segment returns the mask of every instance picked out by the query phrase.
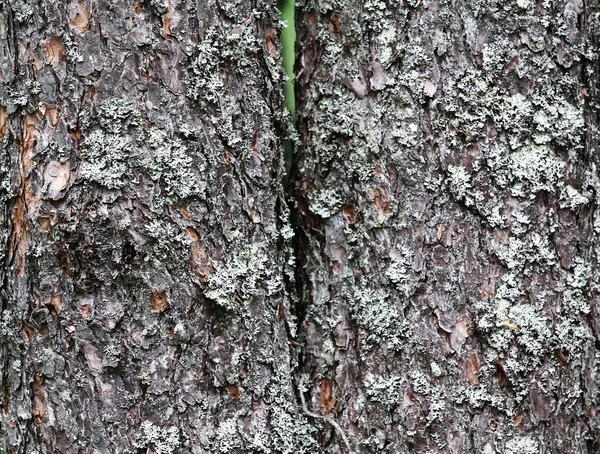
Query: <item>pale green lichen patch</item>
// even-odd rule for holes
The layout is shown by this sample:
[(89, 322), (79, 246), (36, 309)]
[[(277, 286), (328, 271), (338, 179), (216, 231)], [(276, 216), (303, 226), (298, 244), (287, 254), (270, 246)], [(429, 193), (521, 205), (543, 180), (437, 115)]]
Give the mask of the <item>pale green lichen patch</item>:
[(444, 390), (441, 386), (432, 384), (424, 373), (417, 370), (410, 373), (410, 380), (411, 386), (415, 392), (427, 397), (429, 409), (427, 417), (428, 424), (430, 424), (437, 420), (437, 421), (442, 422), (444, 418), (446, 406), (446, 400), (444, 394)]
[(560, 180), (566, 164), (562, 160), (555, 156), (549, 148), (545, 146), (531, 145), (533, 146), (524, 147), (511, 154), (509, 167), (514, 179), (513, 185), (511, 189), (512, 195), (516, 196), (534, 198), (538, 192), (543, 191), (555, 193), (557, 184)]
[[(149, 132), (148, 137), (148, 142), (150, 146), (150, 150), (147, 156), (143, 158), (141, 164), (153, 180), (162, 182), (167, 192), (175, 194), (182, 198), (202, 194), (204, 189), (199, 182), (199, 178), (194, 171), (193, 160), (191, 155), (186, 145), (178, 138), (169, 138), (167, 133), (156, 128), (152, 128)], [(199, 172), (205, 169), (202, 167), (198, 167)]]
[(326, 188), (315, 193), (313, 197), (311, 197), (310, 210), (321, 217), (326, 219), (334, 215), (342, 206), (342, 201), (338, 192), (333, 189)]
[(539, 454), (540, 450), (538, 441), (530, 437), (524, 436), (522, 437), (516, 437), (506, 442), (505, 447), (505, 454)]
[(81, 153), (82, 161), (80, 170), (81, 176), (85, 179), (96, 182), (110, 189), (115, 189), (124, 187), (127, 181), (125, 177), (128, 169), (128, 162), (132, 145), (126, 129), (137, 117), (137, 113), (130, 102), (117, 98), (110, 98), (100, 103), (97, 109), (97, 118), (101, 128), (95, 129), (85, 136)]
[(368, 373), (364, 380), (364, 384), (368, 400), (382, 403), (391, 406), (396, 405), (401, 402), (403, 393), (402, 387), (403, 383), (402, 377), (398, 375), (391, 375), (387, 377), (380, 375), (375, 375), (371, 373)]
[(96, 182), (110, 189), (116, 189), (125, 186), (126, 180), (124, 177), (127, 171), (127, 161), (129, 157), (130, 143), (127, 138), (119, 135), (107, 133), (101, 130), (95, 130), (88, 135), (84, 140), (84, 146), (81, 152), (81, 156), (83, 160), (80, 169), (81, 176), (85, 179)]
[(366, 333), (365, 338), (367, 345), (379, 345), (384, 344), (390, 349), (398, 351), (407, 343), (410, 335), (410, 328), (402, 313), (402, 307), (399, 301), (390, 298), (388, 293), (381, 289), (375, 290), (367, 288), (359, 288), (355, 290), (353, 299), (349, 304), (353, 318), (354, 318)]
[(281, 275), (274, 269), (269, 269), (267, 265), (270, 261), (264, 246), (259, 244), (253, 244), (248, 247), (240, 248), (237, 253), (229, 257), (223, 263), (214, 263), (214, 272), (209, 279), (207, 287), (204, 292), (205, 296), (228, 310), (235, 310), (242, 306), (253, 297), (262, 293), (266, 295), (274, 295), (281, 291), (282, 285)]
[(450, 190), (455, 196), (458, 200), (462, 200), (466, 196), (468, 192), (471, 188), (471, 179), (470, 175), (467, 171), (464, 166), (457, 166), (449, 165), (447, 170), (449, 178), (448, 182)]
[(134, 447), (140, 449), (144, 448), (148, 450), (151, 450), (157, 454), (170, 454), (175, 453), (180, 446), (179, 428), (173, 426), (165, 428), (154, 425), (151, 421), (146, 420), (141, 423), (137, 441), (135, 442)]
[(114, 134), (119, 134), (130, 124), (134, 124), (135, 120), (138, 118), (139, 114), (131, 103), (125, 100), (118, 98), (110, 98), (101, 102), (97, 107), (100, 125), (106, 130)]

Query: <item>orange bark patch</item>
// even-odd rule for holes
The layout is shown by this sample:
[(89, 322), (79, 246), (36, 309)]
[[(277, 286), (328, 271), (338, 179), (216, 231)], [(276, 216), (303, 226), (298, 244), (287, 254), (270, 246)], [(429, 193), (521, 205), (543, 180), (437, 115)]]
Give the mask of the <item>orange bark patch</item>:
[(46, 405), (46, 398), (44, 385), (44, 381), (42, 377), (35, 377), (33, 382), (31, 386), (33, 397), (32, 413), (33, 419), (35, 424), (39, 426), (43, 425), (45, 421)]
[(30, 341), (34, 340), (36, 336), (36, 332), (34, 328), (26, 324), (23, 324), (22, 330), (23, 334), (28, 341)]
[(321, 382), (321, 394), (320, 398), (322, 407), (326, 412), (330, 413), (334, 411), (336, 402), (333, 396), (332, 385), (331, 381), (327, 379), (323, 379)]
[(355, 223), (357, 214), (356, 213), (356, 207), (353, 205), (349, 205), (345, 207), (344, 207), (342, 211), (343, 214), (349, 224), (353, 224)]
[(160, 313), (164, 311), (168, 306), (166, 293), (163, 289), (163, 291), (156, 291), (152, 293), (151, 298), (151, 312), (156, 313)]
[(336, 13), (337, 14), (334, 14), (330, 20), (331, 23), (334, 31), (339, 37), (341, 33), (340, 24), (340, 15)]
[(82, 35), (86, 32), (91, 29), (90, 16), (90, 11), (88, 7), (83, 3), (78, 1), (70, 5), (70, 9), (71, 11), (69, 23), (72, 30), (77, 34)]
[(225, 386), (227, 387), (226, 388), (231, 395), (236, 399), (238, 399), (241, 397), (242, 393), (238, 386), (237, 386), (233, 384), (229, 384)]
[(382, 188), (376, 188), (375, 193), (374, 200), (374, 204), (378, 211), (383, 214), (387, 213), (389, 210), (389, 205), (388, 201), (387, 192)]
[(468, 354), (466, 365), (466, 375), (469, 382), (473, 385), (479, 385), (479, 380), (478, 375), (479, 377), (480, 366), (477, 357), (475, 353)]
[(214, 270), (210, 261), (210, 257), (208, 249), (201, 241), (200, 243), (197, 233), (191, 228), (187, 228), (187, 237), (192, 241), (191, 246), (190, 270), (198, 277), (201, 282), (206, 282), (212, 274)]
[(39, 118), (34, 114), (30, 114), (25, 117), (23, 125), (23, 133), (21, 153), (20, 152), (21, 164), (20, 174), (21, 180), (21, 191), (19, 196), (16, 200), (13, 215), (13, 226), (10, 243), (10, 258), (12, 259), (16, 253), (18, 259), (17, 266), (17, 273), (19, 276), (23, 275), (25, 262), (25, 255), (28, 244), (28, 223), (39, 207), (40, 201), (38, 196), (33, 192), (31, 182), (29, 178), (29, 173), (32, 167), (33, 150), (39, 136)]
[(274, 29), (268, 29), (265, 33), (267, 50), (270, 56), (274, 58), (279, 58), (279, 53), (277, 45), (277, 38), (276, 33)]
[(85, 304), (81, 306), (80, 311), (83, 319), (86, 320), (90, 318), (92, 313), (92, 310), (90, 305), (89, 304)]
[(42, 46), (50, 63), (54, 66), (58, 66), (64, 59), (66, 51), (65, 45), (63, 39), (59, 36), (54, 36), (43, 43)]
[(1, 106), (0, 107), (0, 137), (4, 137), (6, 134), (7, 126), (7, 122), (8, 116), (6, 112), (6, 108)]

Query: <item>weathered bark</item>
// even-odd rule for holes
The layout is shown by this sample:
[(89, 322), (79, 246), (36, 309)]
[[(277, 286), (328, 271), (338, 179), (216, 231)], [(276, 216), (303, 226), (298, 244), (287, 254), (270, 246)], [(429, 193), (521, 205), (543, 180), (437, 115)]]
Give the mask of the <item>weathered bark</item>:
[[(310, 378), (307, 406), (338, 423), (354, 451), (402, 453), (600, 453), (600, 425), (597, 414), (600, 392), (600, 313), (598, 303), (598, 236), (600, 229), (598, 162), (598, 64), (599, 10), (597, 1), (575, 0), (562, 1), (338, 0), (327, 2), (304, 0), (297, 14), (299, 49), (297, 72), (297, 108), (302, 145), (296, 193), (306, 235), (299, 249), (305, 254), (306, 352), (302, 362)], [(330, 452), (347, 451), (339, 430), (325, 421), (319, 430), (319, 443)]]
[(293, 341), (295, 325), (286, 288), (294, 273), (286, 271), (291, 230), (281, 184), (284, 167), (282, 145), (286, 117), (282, 94), (283, 75), (279, 60), (279, 15), (272, 1), (97, 0), (39, 1), (4, 0), (0, 10), (1, 97), (0, 102), (1, 163), (2, 296), (0, 338), (1, 432), (5, 453), (95, 453), (316, 452), (312, 430), (297, 403), (291, 373), (297, 362)]
[(305, 0), (299, 7), (299, 147), (295, 201), (290, 204), (297, 234), (292, 255), (289, 210), (282, 194), (284, 144), (290, 119), (282, 100), (278, 13), (272, 1), (40, 1), (3, 0), (0, 11), (1, 90), (0, 95), (0, 283), (0, 434), (6, 453), (223, 452), (600, 453), (600, 425), (596, 411), (600, 394), (600, 309), (598, 305), (598, 89), (599, 8), (597, 2), (582, 1), (334, 1)]

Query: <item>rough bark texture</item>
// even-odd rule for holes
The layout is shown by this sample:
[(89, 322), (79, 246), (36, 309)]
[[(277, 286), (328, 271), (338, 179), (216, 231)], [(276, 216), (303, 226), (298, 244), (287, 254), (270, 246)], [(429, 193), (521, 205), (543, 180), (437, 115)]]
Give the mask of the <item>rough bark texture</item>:
[[(302, 149), (296, 193), (303, 215), (307, 313), (305, 321), (306, 350), (303, 362), (310, 384), (308, 406), (337, 422), (356, 452), (425, 453), (600, 453), (600, 424), (597, 414), (600, 392), (600, 313), (598, 303), (598, 236), (600, 229), (598, 162), (598, 2), (585, 0), (547, 1), (355, 0), (304, 0), (297, 14), (299, 48), (297, 108)], [(333, 425), (324, 423), (319, 430), (319, 444), (331, 452), (346, 451), (342, 435)]]
[(284, 108), (278, 39), (280, 27), (277, 7), (270, 0), (71, 0), (3, 0), (0, 4), (0, 258), (0, 434), (5, 454), (62, 453), (463, 453), (600, 453), (600, 325), (598, 251), (600, 228), (598, 161), (599, 6), (596, 1), (305, 0), (297, 7), (299, 148), (294, 201), (286, 203), (282, 184), (289, 117)]
[(295, 326), (286, 289), (287, 250), (291, 231), (281, 183), (284, 166), (281, 137), (286, 117), (283, 100), (278, 38), (279, 15), (271, 1), (97, 0), (39, 1), (4, 0), (0, 8), (1, 93), (0, 97), (2, 277), (0, 344), (1, 432), (5, 453), (101, 453), (316, 452), (312, 430), (297, 406), (291, 374), (297, 355), (291, 342)]

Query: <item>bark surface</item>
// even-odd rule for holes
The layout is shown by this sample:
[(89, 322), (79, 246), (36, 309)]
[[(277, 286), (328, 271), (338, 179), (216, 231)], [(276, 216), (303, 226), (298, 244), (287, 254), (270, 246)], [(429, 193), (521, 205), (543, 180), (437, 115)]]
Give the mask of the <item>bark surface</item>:
[(600, 453), (600, 325), (598, 251), (600, 224), (598, 164), (599, 5), (585, 0), (551, 1), (304, 0), (298, 6), (298, 152), (293, 163), (294, 199), (284, 197), (285, 152), (291, 120), (282, 97), (279, 13), (271, 0), (5, 1), (0, 2), (0, 297), (0, 432), (5, 454), (62, 453), (462, 453)]
[(0, 343), (1, 434), (5, 453), (101, 453), (316, 452), (312, 429), (298, 408), (291, 376), (297, 357), (290, 342), (295, 328), (286, 289), (287, 250), (291, 232), (281, 182), (284, 166), (281, 137), (289, 118), (284, 108), (278, 39), (279, 15), (272, 1), (99, 1), (9, 0), (0, 5), (0, 53), (1, 57), (0, 130), (2, 293)]
[[(306, 348), (302, 363), (309, 378), (308, 406), (336, 421), (356, 452), (423, 453), (600, 453), (599, 395), (600, 323), (598, 301), (598, 235), (600, 231), (598, 204), (598, 2), (578, 0), (559, 1), (333, 0), (303, 0), (297, 12), (299, 51), (297, 70), (297, 108), (302, 146), (296, 195), (302, 215), (306, 314), (304, 325)], [(319, 444), (330, 452), (347, 451), (341, 432), (329, 423), (319, 428)]]

